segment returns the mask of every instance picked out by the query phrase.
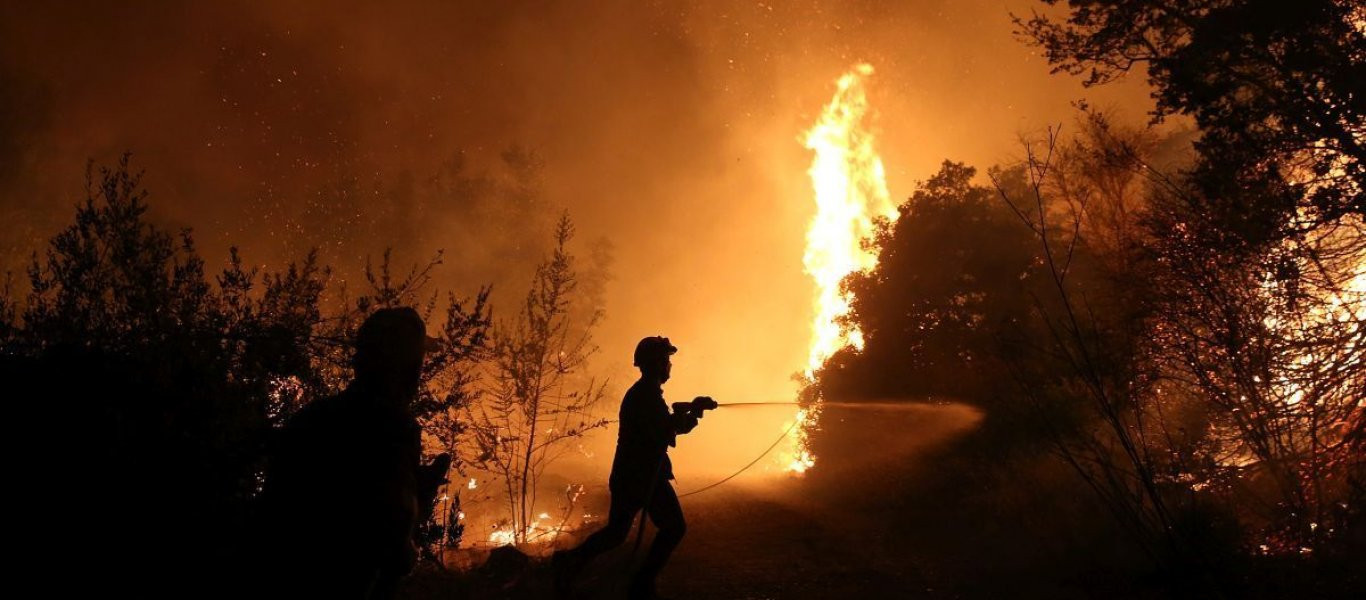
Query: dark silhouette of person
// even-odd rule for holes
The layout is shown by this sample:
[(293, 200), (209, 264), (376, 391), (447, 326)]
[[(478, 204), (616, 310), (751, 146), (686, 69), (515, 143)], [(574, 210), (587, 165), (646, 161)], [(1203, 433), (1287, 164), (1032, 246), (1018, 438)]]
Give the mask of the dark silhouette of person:
[(421, 464), (420, 428), (409, 407), (417, 394), (424, 354), (433, 341), (426, 337), (424, 323), (416, 311), (407, 307), (380, 309), (367, 318), (357, 332), (353, 362), (355, 378), (342, 393), (309, 403), (286, 423), (272, 448), (263, 497), (267, 534), (266, 595), (294, 598), (374, 599), (391, 597), (400, 580), (416, 563), (415, 529), (424, 507), (450, 462), (446, 455), (427, 468)]
[(690, 432), (698, 423), (699, 412), (676, 408), (672, 414), (663, 397), (662, 386), (671, 377), (671, 357), (678, 350), (665, 337), (646, 337), (639, 342), (634, 353), (634, 364), (641, 370), (641, 378), (626, 392), (620, 408), (618, 439), (609, 481), (611, 498), (608, 523), (576, 548), (558, 552), (553, 557), (557, 592), (568, 594), (578, 573), (595, 557), (620, 545), (628, 536), (637, 512), (644, 510), (658, 530), (639, 571), (631, 579), (627, 595), (633, 599), (658, 599), (655, 587), (656, 578), (685, 534), (686, 525), (677, 494), (670, 482), (674, 477), (667, 449), (676, 445), (676, 436)]

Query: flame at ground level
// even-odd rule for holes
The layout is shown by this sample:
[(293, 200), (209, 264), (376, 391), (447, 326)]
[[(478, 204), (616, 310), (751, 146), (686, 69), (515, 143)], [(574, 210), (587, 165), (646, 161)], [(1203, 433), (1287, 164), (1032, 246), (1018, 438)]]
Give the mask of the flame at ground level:
[(811, 411), (817, 409), (813, 405), (812, 409), (800, 409), (795, 416), (795, 423), (791, 425), (796, 435), (790, 438), (794, 440), (793, 449), (783, 460), (785, 470), (792, 473), (801, 474), (814, 466), (815, 462), (814, 456), (808, 446), (807, 425)]

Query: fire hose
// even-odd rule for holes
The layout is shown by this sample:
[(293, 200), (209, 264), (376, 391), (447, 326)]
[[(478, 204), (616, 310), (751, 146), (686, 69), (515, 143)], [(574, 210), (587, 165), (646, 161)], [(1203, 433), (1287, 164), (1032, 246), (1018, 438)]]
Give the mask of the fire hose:
[[(732, 474), (718, 481), (703, 487), (679, 495), (680, 498), (700, 493), (721, 485), (738, 476), (756, 464), (771, 452), (799, 425), (800, 421), (794, 420), (774, 442), (751, 462)], [(718, 403), (716, 408), (731, 407), (770, 406), (800, 406), (800, 403), (791, 401), (772, 401), (770, 402), (746, 402)], [(895, 403), (877, 402), (855, 402), (853, 403), (841, 403), (833, 405), (843, 408), (868, 409), (886, 409), (899, 406)]]
[[(681, 498), (701, 493), (719, 486), (738, 476), (752, 467), (774, 450), (801, 422), (795, 419), (772, 444), (753, 460), (737, 471), (720, 480), (700, 488), (678, 495)], [(654, 493), (666, 454), (659, 461), (647, 492), (645, 506), (641, 511), (636, 538), (632, 551), (632, 556), (637, 556), (643, 539), (645, 520), (647, 515), (649, 502)], [(726, 407), (765, 406), (801, 406), (795, 401), (716, 403), (709, 398), (704, 399), (712, 405), (706, 409)], [(841, 403), (836, 405), (845, 408), (878, 409), (900, 408), (907, 405), (900, 403), (876, 402), (860, 402), (858, 403)], [(677, 403), (675, 410), (680, 406), (684, 406), (692, 403)]]
[[(773, 443), (754, 459), (737, 471), (720, 480), (700, 488), (677, 496), (681, 498), (701, 493), (722, 485), (751, 468), (771, 452), (800, 424), (800, 420), (794, 420)], [(654, 493), (666, 454), (659, 461), (647, 492), (645, 506), (641, 511), (636, 538), (632, 551), (632, 556), (638, 556), (643, 539), (645, 522), (648, 510), (648, 504)], [(712, 408), (755, 406), (801, 406), (796, 401), (755, 402), (716, 403), (709, 398), (705, 399), (712, 404)], [(886, 409), (901, 406), (895, 403), (875, 402), (864, 402), (860, 403), (841, 403), (837, 405), (843, 408)], [(682, 405), (687, 405), (692, 403), (677, 403), (676, 407)]]
[[(801, 422), (795, 419), (773, 443), (754, 459), (737, 471), (718, 481), (700, 488), (679, 495), (679, 499), (703, 492), (719, 486), (738, 476), (756, 464), (776, 448), (793, 430)], [(792, 402), (774, 402), (770, 403), (734, 403), (720, 404), (719, 407), (749, 405), (792, 405), (797, 404)]]
[[(700, 488), (678, 495), (679, 499), (706, 491), (722, 485), (751, 468), (776, 448), (791, 432), (801, 422), (795, 419), (773, 443), (754, 459), (737, 471), (720, 480)], [(666, 457), (662, 456), (656, 468), (646, 495), (645, 507), (641, 511), (640, 518), (637, 528), (637, 534), (632, 553), (633, 555), (637, 553), (642, 543), (649, 502), (652, 498)], [(712, 402), (714, 408), (727, 407), (797, 405), (797, 402), (754, 402), (720, 403)], [(682, 405), (691, 403), (678, 403)]]

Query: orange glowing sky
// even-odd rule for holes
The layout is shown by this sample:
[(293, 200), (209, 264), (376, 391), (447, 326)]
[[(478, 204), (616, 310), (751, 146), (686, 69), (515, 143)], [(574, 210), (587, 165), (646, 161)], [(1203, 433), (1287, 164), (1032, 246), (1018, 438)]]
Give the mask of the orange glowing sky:
[[(12, 270), (72, 215), (87, 158), (108, 163), (128, 149), (147, 174), (155, 219), (170, 226), (192, 226), (211, 265), (238, 244), (249, 260), (277, 266), (312, 241), (345, 274), (391, 245), (410, 263), (445, 247), (449, 259), (437, 276), (442, 287), (465, 293), (492, 280), (504, 299), (517, 292), (530, 267), (491, 255), (445, 199), (424, 185), (458, 156), (478, 169), (512, 143), (535, 150), (544, 161), (543, 197), (548, 206), (569, 208), (585, 241), (607, 237), (616, 251), (597, 368), (621, 381), (630, 379), (629, 351), (641, 335), (667, 334), (680, 348), (669, 392), (678, 400), (703, 392), (725, 401), (789, 400), (808, 353), (812, 285), (801, 269), (805, 230), (814, 210), (802, 137), (830, 96), (834, 79), (858, 61), (876, 66), (870, 90), (891, 197), (899, 202), (946, 157), (983, 167), (1012, 158), (1018, 135), (1072, 119), (1079, 98), (1139, 119), (1149, 104), (1141, 80), (1090, 91), (1064, 76), (1050, 76), (1045, 61), (1011, 35), (1010, 11), (1029, 12), (1035, 4), (1021, 0), (890, 2), (618, 2), (403, 3), (241, 3), (6, 5), (0, 12), (0, 263)], [(736, 456), (754, 451), (734, 435), (744, 431), (762, 449), (787, 416), (775, 411), (724, 423), (718, 415), (682, 453), (681, 464), (700, 447), (733, 447)], [(348, 189), (350, 203), (333, 211), (339, 188)]]

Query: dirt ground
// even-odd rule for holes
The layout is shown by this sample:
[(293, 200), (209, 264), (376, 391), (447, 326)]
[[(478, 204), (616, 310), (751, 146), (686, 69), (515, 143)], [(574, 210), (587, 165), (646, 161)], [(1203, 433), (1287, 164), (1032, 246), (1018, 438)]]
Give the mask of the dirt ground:
[[(996, 580), (962, 564), (978, 552), (992, 561), (1017, 551), (998, 547), (991, 535), (999, 526), (983, 527), (971, 537), (956, 535), (960, 511), (936, 505), (935, 495), (917, 496), (917, 488), (927, 480), (943, 480), (938, 457), (947, 444), (975, 427), (980, 414), (960, 405), (922, 405), (890, 415), (866, 412), (842, 416), (831, 410), (822, 461), (815, 471), (802, 478), (751, 478), (683, 499), (689, 532), (661, 579), (660, 590), (666, 597), (721, 600), (1000, 597), (1084, 597), (1075, 588), (1049, 581), (1020, 582), (1019, 573), (1004, 565), (1000, 573), (1012, 581)], [(534, 560), (511, 580), (463, 580), (464, 597), (550, 598), (550, 571), (543, 561)], [(573, 594), (573, 598), (624, 598), (625, 575), (637, 559), (632, 549), (629, 544), (593, 563)], [(463, 597), (435, 581), (424, 593), (410, 597)], [(704, 482), (680, 481), (678, 487), (685, 492)], [(861, 461), (841, 461), (839, 455), (854, 455), (855, 447)]]
[[(911, 508), (894, 499), (908, 483), (920, 477), (937, 448), (971, 428), (979, 415), (958, 405), (921, 405), (895, 411), (828, 411), (823, 453), (816, 470), (801, 478), (720, 487), (685, 499), (690, 531), (661, 583), (661, 590), (681, 598), (727, 598), (751, 600), (795, 598), (907, 598), (935, 596), (935, 586), (918, 549), (904, 533)], [(853, 455), (856, 447), (861, 461), (843, 461), (841, 457)]]

